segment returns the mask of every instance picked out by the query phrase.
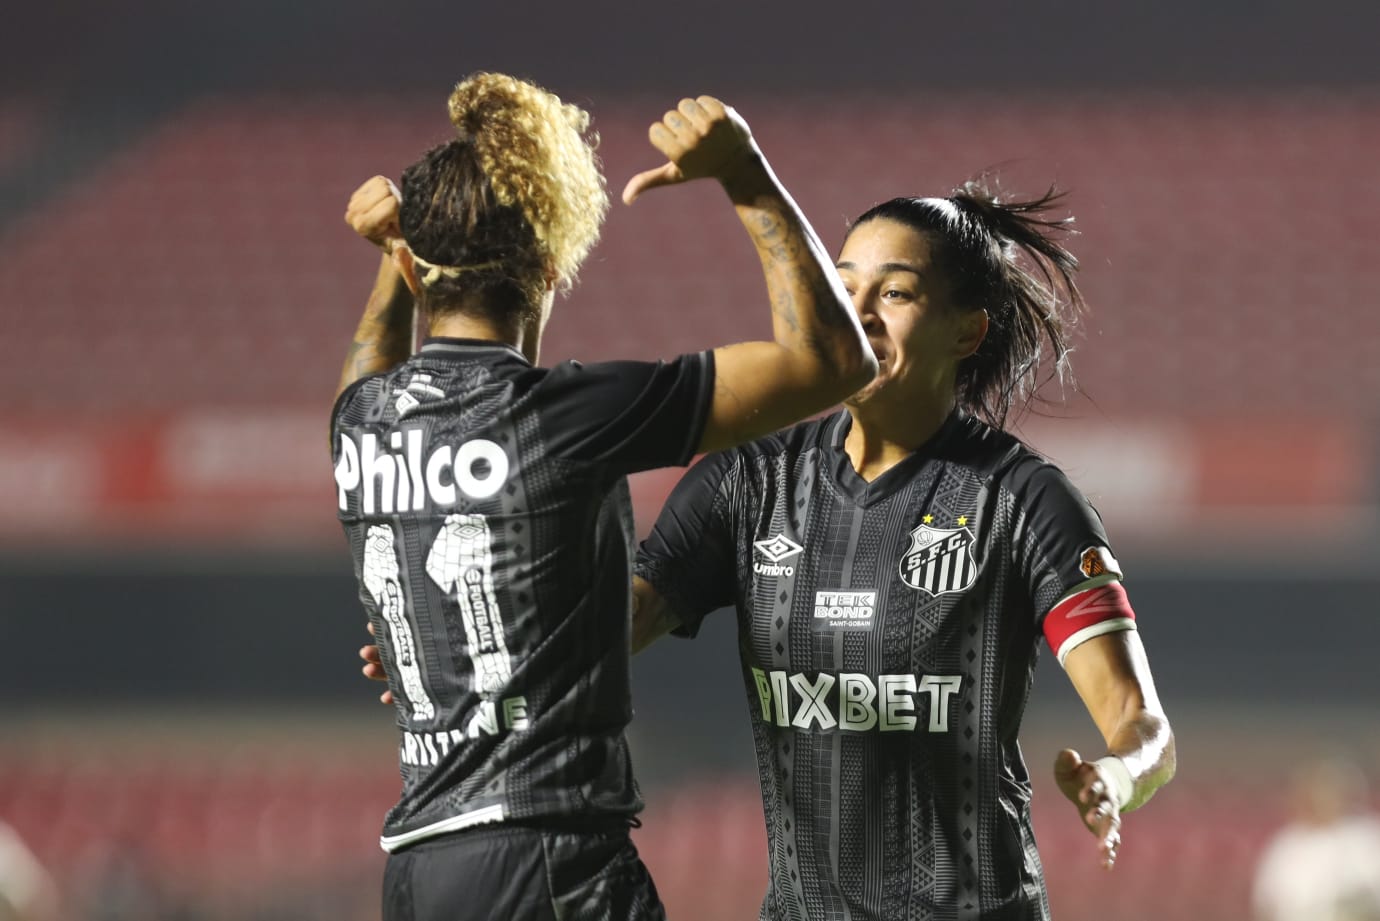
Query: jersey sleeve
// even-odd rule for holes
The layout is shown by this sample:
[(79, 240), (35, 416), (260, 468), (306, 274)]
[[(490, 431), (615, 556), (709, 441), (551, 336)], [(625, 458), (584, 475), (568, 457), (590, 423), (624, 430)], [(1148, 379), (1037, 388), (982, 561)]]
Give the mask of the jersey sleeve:
[(1017, 497), (1022, 506), (1024, 523), (1018, 542), (1018, 567), (1028, 587), (1037, 623), (1062, 666), (1070, 651), (1085, 641), (1106, 633), (1136, 629), (1135, 616), (1121, 582), (1122, 570), (1112, 551), (1099, 514), (1078, 489), (1053, 465), (1033, 459), (1027, 463)]
[(650, 362), (622, 361), (585, 364), (568, 362), (556, 367), (542, 384), (541, 416), (543, 433), (548, 449), (559, 456), (590, 463), (600, 463), (621, 474), (669, 466), (683, 466), (693, 457), (702, 437), (711, 404), (714, 376), (713, 352), (686, 354), (672, 361)]
[(705, 457), (687, 472), (668, 498), (647, 539), (640, 545), (634, 572), (653, 586), (674, 612), (681, 625), (674, 634), (694, 638), (708, 612), (733, 604), (736, 597), (736, 560), (733, 515), (733, 477), (739, 468), (736, 452), (727, 451)]

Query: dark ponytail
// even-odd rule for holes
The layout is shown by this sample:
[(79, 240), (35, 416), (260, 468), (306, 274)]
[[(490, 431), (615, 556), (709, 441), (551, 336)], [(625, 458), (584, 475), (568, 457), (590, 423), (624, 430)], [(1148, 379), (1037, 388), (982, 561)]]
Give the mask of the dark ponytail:
[(947, 280), (956, 309), (988, 311), (989, 332), (976, 352), (958, 364), (957, 397), (960, 407), (998, 428), (1003, 428), (1013, 407), (1021, 410), (1045, 382), (1056, 377), (1071, 384), (1068, 337), (1084, 305), (1074, 279), (1079, 263), (1059, 238), (1071, 232), (1072, 218), (1050, 216), (1063, 202), (1063, 193), (1053, 188), (1035, 199), (1001, 201), (981, 178), (967, 182), (949, 198), (898, 198), (874, 207), (858, 219), (854, 226), (878, 218), (894, 219), (930, 236), (935, 243), (934, 263)]
[(469, 139), (461, 138), (435, 146), (403, 173), (401, 187), (400, 227), (412, 253), (425, 262), (417, 267), (424, 305), (431, 314), (445, 313), (475, 293), (495, 320), (525, 316), (536, 310), (545, 284), (543, 255), (533, 229), (518, 206), (501, 204), (484, 170), (478, 151)]

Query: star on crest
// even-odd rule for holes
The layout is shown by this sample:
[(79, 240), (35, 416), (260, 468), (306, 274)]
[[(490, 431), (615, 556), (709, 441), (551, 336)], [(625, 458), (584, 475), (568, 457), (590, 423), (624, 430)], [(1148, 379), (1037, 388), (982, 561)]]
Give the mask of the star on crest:
[(967, 516), (959, 516), (957, 519), (957, 524), (961, 527), (966, 525), (968, 521)]
[(933, 521), (933, 514), (927, 514), (923, 516), (922, 521), (923, 524), (931, 524)]

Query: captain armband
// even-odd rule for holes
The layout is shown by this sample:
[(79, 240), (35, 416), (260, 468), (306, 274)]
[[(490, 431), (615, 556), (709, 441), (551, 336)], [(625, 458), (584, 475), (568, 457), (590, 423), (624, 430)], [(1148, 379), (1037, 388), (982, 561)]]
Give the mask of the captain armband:
[(1062, 667), (1070, 651), (1090, 639), (1109, 633), (1136, 629), (1135, 616), (1124, 588), (1118, 579), (1087, 587), (1079, 587), (1055, 604), (1044, 619), (1044, 634)]

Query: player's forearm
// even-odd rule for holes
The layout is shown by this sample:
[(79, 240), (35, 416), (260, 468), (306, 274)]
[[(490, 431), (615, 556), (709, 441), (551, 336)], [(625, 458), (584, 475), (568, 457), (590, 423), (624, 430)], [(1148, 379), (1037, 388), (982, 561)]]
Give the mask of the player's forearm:
[(645, 580), (640, 577), (633, 577), (633, 609), (631, 639), (631, 653), (637, 654), (658, 639), (680, 626), (679, 620), (659, 593)]
[(1109, 753), (1120, 758), (1130, 773), (1133, 787), (1132, 795), (1121, 807), (1122, 812), (1133, 810), (1148, 801), (1159, 788), (1173, 778), (1176, 768), (1176, 757), (1174, 737), (1168, 721), (1163, 715), (1146, 710), (1141, 710), (1123, 722), (1109, 740)]
[(389, 370), (408, 358), (413, 348), (415, 300), (392, 259), (386, 255), (382, 258), (375, 282), (346, 358), (336, 395), (355, 381), (367, 375)]
[(848, 297), (821, 242), (793, 200), (779, 182), (764, 159), (758, 155), (723, 184), (761, 259), (771, 307), (775, 340), (805, 364), (817, 367), (821, 372), (848, 380), (846, 396), (874, 377), (878, 366)]

